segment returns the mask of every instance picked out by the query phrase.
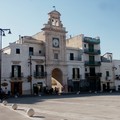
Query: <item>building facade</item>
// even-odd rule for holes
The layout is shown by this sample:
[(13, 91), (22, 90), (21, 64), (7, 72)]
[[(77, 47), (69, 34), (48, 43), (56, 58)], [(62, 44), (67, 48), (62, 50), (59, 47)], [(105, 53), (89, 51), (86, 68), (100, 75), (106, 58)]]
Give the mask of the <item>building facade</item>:
[[(67, 92), (88, 91), (96, 91), (105, 90), (107, 85), (107, 89), (110, 89), (110, 86), (115, 86), (111, 82), (114, 83), (114, 75), (112, 70), (113, 62), (110, 62), (109, 65), (102, 60), (101, 61), (100, 38), (98, 37), (94, 38), (90, 37), (87, 37), (82, 34), (66, 39), (66, 34), (67, 32), (60, 19), (61, 14), (58, 11), (54, 10), (47, 14), (49, 15), (48, 21), (44, 26), (41, 31), (32, 36), (19, 36), (19, 40), (16, 41), (3, 49), (2, 60), (2, 78), (1, 85), (4, 90), (6, 86), (12, 95), (19, 94), (19, 95), (28, 94), (37, 94), (47, 89), (51, 91), (51, 88), (56, 89), (57, 87), (58, 92)], [(105, 82), (105, 77), (104, 73), (106, 69), (110, 69), (109, 75), (112, 77), (110, 82)], [(107, 73), (107, 77), (109, 77), (108, 72)]]

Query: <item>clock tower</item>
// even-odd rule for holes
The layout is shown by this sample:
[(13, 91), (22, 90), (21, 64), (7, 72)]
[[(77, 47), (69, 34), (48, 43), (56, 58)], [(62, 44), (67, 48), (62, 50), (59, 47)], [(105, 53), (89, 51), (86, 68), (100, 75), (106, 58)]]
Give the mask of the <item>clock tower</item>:
[(67, 86), (67, 73), (66, 56), (66, 32), (67, 34), (65, 27), (63, 27), (63, 25), (60, 19), (61, 14), (58, 11), (54, 10), (49, 13), (48, 14), (49, 18), (48, 19), (48, 23), (41, 29), (44, 31), (45, 41), (45, 47), (46, 67), (47, 76), (46, 81), (47, 86), (54, 89), (54, 87), (57, 87), (59, 90), (60, 93), (63, 88), (65, 92), (67, 90), (65, 86)]

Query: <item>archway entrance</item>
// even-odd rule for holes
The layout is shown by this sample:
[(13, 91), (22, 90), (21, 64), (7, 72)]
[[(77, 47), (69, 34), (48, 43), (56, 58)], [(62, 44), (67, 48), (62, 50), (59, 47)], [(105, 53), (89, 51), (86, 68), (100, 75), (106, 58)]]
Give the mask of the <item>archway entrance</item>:
[(63, 89), (63, 75), (61, 70), (57, 68), (55, 68), (52, 72), (52, 76), (51, 81), (53, 90), (56, 90), (56, 88), (58, 92), (61, 93)]

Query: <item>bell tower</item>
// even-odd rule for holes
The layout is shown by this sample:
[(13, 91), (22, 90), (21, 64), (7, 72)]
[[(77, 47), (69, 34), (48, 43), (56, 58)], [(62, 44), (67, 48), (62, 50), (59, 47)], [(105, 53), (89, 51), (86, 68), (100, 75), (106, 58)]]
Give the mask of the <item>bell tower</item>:
[(53, 69), (58, 69), (60, 70), (62, 74), (62, 78), (61, 83), (62, 85), (67, 84), (67, 74), (66, 57), (66, 34), (67, 32), (60, 19), (61, 14), (58, 11), (54, 10), (48, 13), (48, 18), (49, 16), (47, 24), (45, 24), (44, 28), (41, 29), (44, 31), (45, 41), (45, 49), (46, 63), (47, 79), (47, 85), (50, 86), (51, 86), (51, 78), (55, 77), (53, 76), (52, 75), (52, 71), (56, 71)]

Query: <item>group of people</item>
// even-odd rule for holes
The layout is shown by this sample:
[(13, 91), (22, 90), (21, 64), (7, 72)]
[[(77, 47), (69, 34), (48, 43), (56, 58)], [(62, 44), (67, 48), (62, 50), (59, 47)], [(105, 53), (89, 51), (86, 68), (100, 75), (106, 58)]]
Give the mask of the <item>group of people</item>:
[(49, 94), (58, 94), (59, 90), (56, 86), (54, 89), (52, 88), (48, 89), (46, 86), (44, 89), (44, 93)]
[(1, 100), (9, 98), (8, 97), (8, 93), (9, 95), (7, 88), (6, 86), (4, 90), (1, 88), (0, 89), (0, 98)]

